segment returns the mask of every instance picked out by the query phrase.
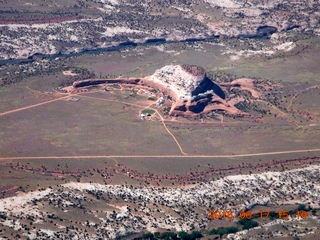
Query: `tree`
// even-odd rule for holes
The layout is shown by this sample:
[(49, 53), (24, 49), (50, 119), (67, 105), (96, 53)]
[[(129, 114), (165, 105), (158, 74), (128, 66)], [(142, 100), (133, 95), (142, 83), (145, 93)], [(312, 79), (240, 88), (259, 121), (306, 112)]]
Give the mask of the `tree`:
[(172, 240), (177, 240), (178, 238), (177, 234), (173, 232), (165, 232), (161, 234), (160, 237), (161, 239)]
[(213, 229), (208, 232), (209, 235), (219, 234), (220, 236), (226, 234), (235, 233), (239, 231), (239, 229), (235, 227), (231, 226), (232, 227), (224, 227), (226, 228), (221, 227), (217, 229)]
[(203, 237), (203, 236), (200, 231), (193, 231), (190, 236), (191, 236), (192, 239), (197, 239)]
[(182, 231), (178, 233), (179, 238), (183, 240), (195, 240), (200, 238), (203, 237), (203, 236), (200, 231), (194, 231), (190, 234), (186, 233), (188, 232)]
[(155, 232), (154, 234), (155, 238), (160, 238), (160, 232)]
[(183, 240), (191, 240), (191, 239), (188, 233), (184, 231), (182, 231), (178, 233), (179, 238)]
[(297, 208), (298, 211), (302, 210), (306, 210), (304, 211), (308, 210), (305, 204), (299, 204), (299, 206)]
[(147, 239), (151, 240), (155, 239), (154, 234), (149, 232), (150, 233), (145, 233), (142, 237), (143, 239)]
[(256, 227), (259, 225), (258, 222), (255, 221), (251, 219), (245, 219), (247, 218), (243, 219), (242, 219), (237, 222), (244, 227), (242, 228), (244, 229), (248, 229)]

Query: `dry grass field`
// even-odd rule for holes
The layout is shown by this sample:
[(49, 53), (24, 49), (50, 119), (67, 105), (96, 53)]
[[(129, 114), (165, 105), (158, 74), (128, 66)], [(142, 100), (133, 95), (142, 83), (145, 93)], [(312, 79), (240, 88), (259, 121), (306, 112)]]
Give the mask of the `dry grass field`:
[[(19, 82), (0, 89), (0, 114), (15, 109), (19, 110), (0, 116), (0, 144), (1, 174), (4, 186), (21, 186), (24, 190), (37, 188), (40, 180), (42, 186), (48, 186), (72, 180), (101, 182), (143, 184), (147, 182), (154, 184), (158, 183), (150, 174), (161, 176), (169, 175), (182, 177), (192, 173), (203, 173), (210, 169), (214, 169), (194, 181), (214, 179), (225, 175), (265, 171), (265, 167), (256, 167), (256, 164), (268, 164), (268, 169), (283, 170), (316, 161), (319, 151), (309, 152), (303, 150), (319, 149), (320, 131), (319, 120), (320, 110), (318, 104), (319, 96), (318, 79), (320, 75), (315, 61), (318, 44), (289, 58), (282, 56), (277, 56), (270, 59), (256, 56), (254, 60), (245, 58), (235, 61), (222, 53), (226, 50), (221, 46), (210, 43), (198, 43), (196, 44), (170, 44), (146, 47), (139, 47), (130, 51), (111, 52), (73, 57), (63, 59), (64, 69), (28, 77)], [(205, 119), (210, 124), (202, 124), (199, 119), (194, 122), (184, 119), (170, 119), (159, 109), (164, 119), (163, 123), (157, 114), (151, 121), (140, 119), (139, 112), (155, 102), (130, 90), (114, 89), (110, 91), (91, 92), (69, 97), (56, 91), (56, 87), (80, 77), (62, 74), (65, 69), (84, 69), (97, 77), (114, 76), (131, 76), (142, 77), (153, 73), (155, 69), (167, 64), (200, 64), (209, 72), (226, 72), (238, 77), (246, 76), (272, 80), (283, 85), (277, 96), (281, 105), (268, 106), (264, 103), (256, 103), (271, 110), (271, 115), (265, 115), (259, 123), (248, 119), (234, 119), (225, 117), (222, 124), (220, 119)], [(106, 180), (93, 169), (115, 169), (114, 175)], [(303, 111), (312, 112), (314, 119), (306, 119), (303, 115)], [(24, 165), (22, 169), (11, 167), (10, 163)], [(187, 155), (182, 155), (178, 147), (177, 141)], [(282, 110), (289, 116), (275, 116)], [(136, 174), (133, 178), (127, 176), (126, 171)], [(171, 184), (174, 180), (165, 180), (162, 184)], [(283, 165), (273, 164), (274, 161), (287, 163)], [(42, 106), (32, 105), (45, 102)], [(168, 131), (176, 137), (176, 142)], [(278, 151), (283, 153), (267, 154)], [(297, 160), (290, 165), (290, 160)], [(45, 103), (54, 99), (58, 101)], [(61, 172), (68, 173), (60, 176)], [(24, 178), (23, 184), (19, 183)], [(18, 190), (13, 187), (13, 192)], [(305, 152), (293, 152), (299, 150)]]
[(0, 119), (1, 123), (1, 144), (0, 151), (2, 156), (48, 156), (91, 155), (139, 155), (178, 154), (177, 148), (171, 138), (165, 131), (160, 122), (152, 122), (139, 120), (137, 107), (127, 106), (120, 103), (103, 101), (103, 100), (79, 97), (79, 101), (75, 102), (73, 101), (63, 100), (4, 116)]
[(174, 133), (180, 141), (189, 154), (206, 154), (210, 155), (217, 154), (240, 154), (278, 151), (282, 151), (310, 149), (319, 147), (320, 126), (307, 127), (298, 129), (293, 126), (264, 126), (242, 127), (213, 127), (207, 126), (200, 128), (194, 128), (190, 126), (183, 127), (169, 124)]
[[(141, 121), (138, 113), (153, 102), (144, 97), (128, 91), (115, 90), (111, 92), (88, 93), (68, 99), (64, 99), (1, 116), (0, 147), (0, 157), (47, 156), (78, 156), (117, 155), (128, 156), (151, 155), (181, 155), (177, 145), (165, 128), (158, 117), (151, 121)], [(320, 110), (316, 103), (319, 96), (317, 85), (318, 68), (315, 67), (315, 54), (318, 44), (314, 44), (312, 48), (288, 58), (280, 56), (269, 59), (256, 57), (256, 62), (246, 58), (234, 61), (224, 54), (224, 47), (210, 43), (193, 44), (172, 44), (137, 48), (132, 51), (108, 52), (95, 55), (83, 55), (62, 60), (71, 68), (87, 69), (96, 76), (144, 76), (150, 74), (156, 69), (166, 64), (175, 63), (197, 64), (201, 60), (203, 67), (209, 71), (224, 71), (241, 76), (248, 76), (275, 80), (283, 85), (280, 99), (287, 108), (312, 112), (315, 116), (319, 116)], [(191, 155), (231, 155), (314, 149), (319, 148), (319, 122), (317, 118), (306, 120), (294, 111), (288, 118), (274, 117), (278, 111), (269, 106), (273, 115), (263, 117), (263, 121), (258, 122), (225, 118), (223, 125), (219, 120), (211, 120), (213, 124), (183, 124), (166, 121), (165, 124), (174, 135), (185, 152)], [(2, 113), (7, 111), (59, 98), (65, 95), (55, 92), (55, 88), (73, 78), (56, 71), (38, 76), (33, 76), (13, 85), (1, 88), (0, 92), (1, 102), (0, 109)], [(297, 71), (305, 76), (301, 82), (290, 74), (297, 76)], [(296, 67), (298, 63), (306, 67), (302, 69)], [(283, 79), (283, 72), (289, 72), (287, 76)]]
[[(272, 1), (193, 1), (155, 1), (83, 0), (32, 0), (25, 2), (18, 0), (2, 0), (0, 20), (3, 41), (0, 54), (0, 239), (200, 239), (196, 237), (165, 237), (183, 231), (203, 234), (203, 239), (317, 239), (320, 214), (319, 202), (320, 126), (320, 89), (318, 4), (314, 1), (292, 3)], [(179, 100), (158, 90), (147, 87), (149, 76), (166, 65), (179, 65), (185, 74), (179, 75), (174, 81), (179, 91), (191, 83), (198, 89), (188, 90), (194, 94), (201, 88), (206, 90), (189, 102), (196, 109), (209, 100), (218, 107), (210, 113), (175, 115), (169, 113), (171, 105)], [(260, 226), (247, 231), (239, 219), (224, 219), (209, 221), (208, 214), (213, 209), (240, 211), (254, 211), (254, 221)], [(306, 219), (292, 218), (284, 220), (262, 219), (258, 212), (267, 209), (273, 211), (290, 210), (292, 215), (302, 208), (310, 214)], [(202, 68), (206, 71), (205, 80), (212, 79), (226, 94), (217, 100), (205, 81), (196, 87), (198, 76), (187, 77)], [(211, 232), (220, 228), (230, 231), (229, 227), (236, 227), (236, 236)], [(115, 78), (123, 79), (128, 78), (142, 78), (137, 80), (128, 79), (126, 84), (112, 82)], [(165, 69), (162, 76), (167, 84), (166, 75), (176, 75)], [(228, 108), (239, 109), (239, 114), (228, 113)], [(106, 85), (92, 86), (108, 78)], [(243, 8), (232, 7), (241, 3)], [(72, 83), (86, 79), (78, 85)]]

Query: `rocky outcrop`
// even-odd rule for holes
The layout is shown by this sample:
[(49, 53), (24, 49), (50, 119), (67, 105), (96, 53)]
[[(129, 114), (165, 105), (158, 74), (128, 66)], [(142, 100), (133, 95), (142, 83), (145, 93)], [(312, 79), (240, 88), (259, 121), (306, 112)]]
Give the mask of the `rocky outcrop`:
[(176, 93), (176, 101), (191, 100), (193, 96), (192, 92), (193, 93), (204, 80), (206, 76), (204, 69), (196, 66), (185, 65), (179, 66), (181, 65), (168, 65), (158, 70), (152, 75), (148, 78), (154, 82), (162, 85)]
[(237, 116), (244, 116), (248, 114), (238, 109), (235, 105), (245, 99), (240, 95), (235, 97), (234, 91), (242, 93), (246, 92), (250, 93), (249, 97), (253, 99), (258, 99), (262, 95), (256, 87), (253, 79), (243, 78), (226, 83), (221, 83), (215, 82), (209, 78), (203, 68), (195, 65), (168, 65), (156, 70), (154, 74), (143, 78), (91, 79), (74, 82), (72, 86), (64, 88), (65, 91), (73, 93), (80, 91), (96, 85), (116, 84), (131, 85), (135, 85), (153, 90), (154, 89), (169, 97), (172, 101), (171, 108), (168, 114), (175, 116), (196, 116), (200, 114), (205, 114), (214, 111), (221, 111), (230, 115)]
[[(214, 36), (220, 36), (221, 39), (242, 37), (251, 38), (267, 38), (276, 31), (278, 44), (293, 40), (298, 33), (304, 35), (306, 31), (317, 35), (319, 31), (319, 1), (311, 1), (299, 0), (291, 1), (269, 0), (187, 0), (155, 1), (152, 5), (150, 0), (132, 1), (102, 1), (88, 0), (76, 7), (65, 1), (50, 10), (50, 6), (45, 10), (37, 1), (31, 0), (32, 12), (28, 11), (25, 4), (15, 4), (11, 1), (1, 1), (2, 13), (0, 20), (1, 39), (0, 44), (0, 59), (24, 59), (37, 54), (69, 54), (98, 49), (112, 49), (124, 46), (134, 46), (141, 43), (152, 44), (159, 44), (169, 41), (180, 41), (210, 39)], [(295, 29), (290, 40), (288, 35), (291, 29)], [(167, 8), (171, 11), (158, 11)], [(269, 41), (266, 46), (274, 43)]]
[(209, 111), (208, 108), (214, 101), (224, 106), (221, 110), (231, 107), (224, 101), (225, 93), (219, 85), (208, 78), (204, 69), (198, 66), (192, 65), (169, 65), (158, 70), (152, 75), (146, 78), (151, 81), (163, 86), (173, 92), (172, 96), (174, 99), (174, 103), (171, 108), (170, 113), (172, 115), (195, 115)]

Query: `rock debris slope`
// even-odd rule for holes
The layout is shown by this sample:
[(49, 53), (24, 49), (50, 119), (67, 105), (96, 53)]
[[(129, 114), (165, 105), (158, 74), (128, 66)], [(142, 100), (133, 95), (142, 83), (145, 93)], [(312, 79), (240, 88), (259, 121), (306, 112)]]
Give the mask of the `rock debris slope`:
[(173, 99), (174, 103), (171, 108), (170, 113), (172, 115), (192, 115), (209, 112), (213, 110), (224, 110), (232, 114), (241, 114), (238, 110), (225, 101), (225, 93), (220, 86), (208, 78), (204, 69), (198, 66), (192, 65), (169, 65), (157, 70), (153, 75), (145, 78), (160, 86), (159, 88), (164, 89), (163, 91), (168, 93)]

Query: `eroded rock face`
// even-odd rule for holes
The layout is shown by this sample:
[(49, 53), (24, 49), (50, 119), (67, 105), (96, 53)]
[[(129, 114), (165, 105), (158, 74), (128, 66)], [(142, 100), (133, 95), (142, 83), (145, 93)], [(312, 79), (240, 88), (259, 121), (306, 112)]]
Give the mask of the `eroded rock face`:
[(204, 112), (206, 108), (212, 101), (212, 100), (224, 102), (225, 94), (219, 85), (215, 83), (206, 76), (205, 70), (201, 67), (193, 65), (168, 65), (158, 70), (148, 78), (157, 84), (161, 85), (165, 88), (170, 90), (171, 94), (175, 101), (175, 102), (172, 106), (170, 113), (172, 115), (188, 115), (198, 114)]
[[(5, 14), (0, 15), (0, 28), (1, 32), (0, 51), (0, 59), (24, 59), (37, 54), (67, 54), (102, 48), (111, 48), (138, 44), (143, 42), (148, 43), (163, 43), (167, 41), (181, 41), (193, 39), (205, 39), (214, 36), (220, 36), (222, 42), (225, 37), (230, 38), (244, 37), (261, 39), (269, 37), (273, 33), (277, 32), (277, 40), (263, 43), (266, 48), (270, 43), (275, 46), (290, 41), (295, 41), (297, 34), (304, 36), (306, 31), (314, 35), (319, 35), (319, 0), (313, 0), (308, 1), (302, 0), (289, 1), (277, 0), (181, 0), (159, 1), (142, 0), (138, 1), (118, 0), (101, 0), (71, 1), (76, 3), (70, 5), (70, 1), (62, 1), (58, 4), (44, 8), (38, 0), (31, 0), (32, 10), (38, 14), (28, 14), (25, 4), (14, 4), (15, 1), (1, 1), (2, 10)], [(254, 44), (247, 48), (237, 44), (244, 50), (251, 50)], [(158, 11), (169, 7), (170, 11)], [(55, 12), (64, 13), (58, 16)], [(290, 30), (295, 28), (295, 32)], [(261, 46), (257, 46), (257, 51)]]
[(158, 70), (148, 78), (154, 82), (164, 86), (172, 91), (176, 94), (175, 99), (177, 101), (182, 100), (180, 101), (186, 100), (188, 101), (192, 99), (192, 94), (206, 77), (204, 69), (200, 67), (192, 65), (168, 65)]
[[(142, 78), (135, 78), (99, 79), (90, 79), (74, 82), (72, 86), (63, 89), (67, 92), (74, 93), (95, 85), (117, 84), (136, 85), (146, 88), (154, 89), (160, 92), (164, 95), (172, 97), (172, 104), (169, 114), (175, 116), (189, 116), (193, 117), (199, 114), (205, 114), (214, 111), (220, 111), (233, 116), (248, 116), (249, 114), (238, 109), (235, 105), (245, 99), (241, 96), (242, 92), (248, 92), (251, 99), (260, 99), (261, 93), (257, 87), (253, 79), (245, 78), (236, 79), (230, 82), (215, 82), (207, 77), (205, 70), (201, 67), (193, 65), (168, 65), (156, 70), (153, 75)], [(238, 96), (231, 92), (235, 90), (239, 92)]]

